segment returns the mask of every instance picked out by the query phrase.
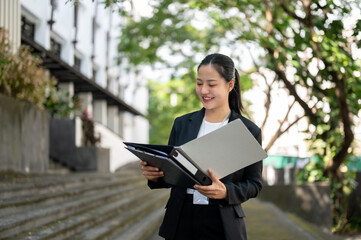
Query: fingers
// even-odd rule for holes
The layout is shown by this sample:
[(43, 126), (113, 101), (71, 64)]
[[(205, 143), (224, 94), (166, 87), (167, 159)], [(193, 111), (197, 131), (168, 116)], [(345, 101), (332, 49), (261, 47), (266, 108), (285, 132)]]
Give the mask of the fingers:
[(225, 186), (220, 180), (216, 178), (215, 174), (209, 169), (208, 171), (210, 176), (212, 180), (212, 184), (208, 186), (195, 185), (194, 188), (202, 194), (210, 198), (218, 199), (222, 199), (227, 197), (227, 191)]
[(213, 199), (223, 199), (227, 197), (227, 191), (225, 187), (224, 188), (221, 186), (213, 187), (212, 185), (210, 186), (204, 186), (194, 185), (195, 189), (201, 193), (203, 195)]
[(194, 188), (198, 191), (203, 194), (204, 193), (209, 193), (215, 191), (215, 187), (212, 185), (207, 186), (195, 185)]
[(159, 177), (164, 176), (164, 174), (161, 170), (160, 172), (159, 169), (153, 170), (143, 169), (143, 175), (146, 176), (155, 176)]
[(219, 192), (215, 189), (205, 189), (201, 187), (196, 188), (197, 191), (201, 193), (201, 194), (210, 198), (216, 199), (219, 194)]
[(143, 172), (141, 173), (149, 180), (156, 181), (159, 177), (163, 177), (164, 176), (164, 172), (160, 171), (160, 169), (159, 168), (147, 165), (147, 162), (143, 161), (140, 162), (140, 163), (142, 167), (141, 168)]
[(156, 172), (160, 171), (159, 168), (151, 166), (143, 166), (140, 168), (144, 171), (147, 171)]
[(217, 177), (215, 175), (211, 169), (208, 169), (208, 173), (209, 173), (212, 180), (212, 182), (218, 182), (219, 181)]
[(149, 165), (148, 164), (146, 161), (140, 161), (141, 167), (142, 165), (141, 169), (144, 171), (159, 171), (159, 169), (155, 167), (153, 167)]

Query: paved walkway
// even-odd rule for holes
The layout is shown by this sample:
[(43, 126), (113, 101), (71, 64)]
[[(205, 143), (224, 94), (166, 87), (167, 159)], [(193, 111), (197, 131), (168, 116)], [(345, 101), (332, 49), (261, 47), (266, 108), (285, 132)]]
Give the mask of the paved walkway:
[[(316, 226), (310, 224), (291, 214), (285, 213), (275, 206), (275, 205), (255, 199), (251, 199), (243, 205), (246, 216), (246, 225), (249, 240), (361, 240), (361, 235), (355, 236), (337, 236), (324, 232)], [(160, 240), (162, 239), (155, 234), (148, 240)]]

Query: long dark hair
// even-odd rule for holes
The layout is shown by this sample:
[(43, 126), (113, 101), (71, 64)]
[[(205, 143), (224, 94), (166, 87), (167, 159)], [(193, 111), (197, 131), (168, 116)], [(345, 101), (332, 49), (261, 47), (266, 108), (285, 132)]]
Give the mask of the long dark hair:
[(241, 97), (240, 78), (237, 70), (235, 69), (233, 60), (226, 55), (215, 53), (217, 54), (212, 54), (205, 57), (199, 65), (196, 71), (198, 71), (201, 66), (206, 65), (210, 65), (225, 79), (227, 83), (234, 79), (235, 79), (235, 83), (233, 88), (229, 94), (228, 101), (230, 109), (234, 111), (239, 114), (244, 111), (242, 103)]

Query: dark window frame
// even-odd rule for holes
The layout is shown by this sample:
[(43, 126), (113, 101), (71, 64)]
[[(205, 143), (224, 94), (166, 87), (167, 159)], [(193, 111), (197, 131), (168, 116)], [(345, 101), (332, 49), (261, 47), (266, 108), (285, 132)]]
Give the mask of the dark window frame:
[(32, 22), (28, 20), (25, 16), (21, 16), (21, 34), (33, 40), (34, 40), (35, 36), (35, 23)]
[(96, 79), (98, 71), (94, 66), (92, 69), (92, 80), (95, 81), (96, 81)]
[(50, 48), (51, 52), (52, 52), (57, 56), (60, 58), (61, 56), (62, 44), (57, 41), (52, 37), (50, 39)]
[(78, 70), (79, 72), (81, 69), (82, 59), (78, 57), (75, 55), (74, 56), (74, 68)]

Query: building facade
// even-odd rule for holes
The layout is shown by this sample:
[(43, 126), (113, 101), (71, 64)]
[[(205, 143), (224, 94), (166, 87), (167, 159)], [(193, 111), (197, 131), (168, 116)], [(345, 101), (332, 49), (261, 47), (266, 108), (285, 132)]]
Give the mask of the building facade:
[[(139, 70), (132, 69), (127, 63), (126, 59), (119, 59), (117, 48), (121, 31), (119, 24), (122, 20), (117, 11), (110, 7), (106, 8), (102, 1), (28, 0), (0, 0), (0, 26), (8, 29), (10, 38), (17, 47), (21, 44), (28, 45), (42, 58), (44, 67), (58, 80), (58, 89), (68, 93), (69, 99), (76, 95), (81, 101), (81, 108), (82, 112), (86, 111), (91, 119), (95, 121), (95, 132), (101, 139), (99, 147), (110, 149), (110, 170), (113, 171), (127, 162), (137, 160), (123, 148), (122, 141), (134, 141), (147, 143), (149, 138), (149, 124), (145, 116), (147, 112), (148, 100), (147, 80)], [(80, 116), (71, 116), (75, 119), (76, 131), (76, 144), (79, 148), (83, 143)]]

